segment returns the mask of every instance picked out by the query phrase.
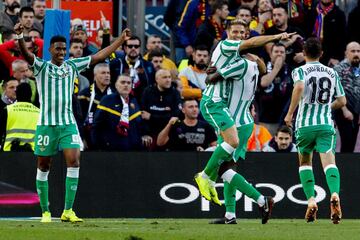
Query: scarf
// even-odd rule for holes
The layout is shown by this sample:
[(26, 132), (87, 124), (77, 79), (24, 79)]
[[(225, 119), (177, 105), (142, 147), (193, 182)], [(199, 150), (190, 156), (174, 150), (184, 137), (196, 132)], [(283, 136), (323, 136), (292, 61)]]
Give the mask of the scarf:
[(136, 69), (140, 66), (140, 61), (141, 60), (137, 59), (134, 64), (131, 64), (126, 55), (126, 61), (129, 67), (129, 73), (130, 77), (132, 80), (132, 89), (134, 89), (138, 87), (140, 83), (140, 80)]
[(215, 39), (217, 40), (221, 40), (222, 38), (222, 36), (224, 32), (224, 28), (223, 24), (220, 24), (220, 25), (214, 20), (212, 16), (210, 18), (210, 22), (213, 27), (214, 27), (216, 34)]
[(316, 9), (318, 14), (316, 20), (313, 31), (313, 35), (315, 36), (322, 41), (323, 39), (323, 25), (324, 17), (333, 9), (335, 5), (333, 1), (329, 6), (324, 9), (321, 6), (320, 1), (316, 7)]
[(128, 136), (129, 122), (129, 110), (128, 99), (125, 99), (121, 96), (120, 96), (123, 106), (119, 122), (117, 126), (117, 133), (122, 136), (126, 137)]

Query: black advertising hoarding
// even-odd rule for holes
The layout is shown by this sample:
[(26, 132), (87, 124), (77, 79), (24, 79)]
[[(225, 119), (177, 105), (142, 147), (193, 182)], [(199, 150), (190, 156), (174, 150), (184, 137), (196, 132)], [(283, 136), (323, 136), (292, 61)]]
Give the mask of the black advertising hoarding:
[[(95, 152), (82, 154), (79, 187), (74, 208), (81, 217), (169, 218), (210, 218), (222, 216), (225, 208), (212, 205), (201, 197), (192, 179), (195, 173), (201, 170), (209, 157), (209, 153), (121, 153)], [(246, 161), (240, 163), (239, 172), (251, 183), (266, 195), (275, 196), (276, 204), (273, 214), (273, 218), (303, 218), (306, 210), (306, 201), (298, 178), (298, 163), (297, 154), (257, 153), (249, 153)], [(21, 216), (40, 216), (40, 211), (35, 189), (36, 161), (32, 154), (24, 153), (0, 153), (0, 217)], [(356, 183), (360, 182), (360, 163), (358, 154), (338, 155), (337, 161), (341, 176), (341, 201), (345, 218), (360, 218), (360, 208), (356, 207), (360, 199), (360, 193), (356, 189)], [(53, 216), (60, 216), (64, 205), (64, 181), (66, 173), (65, 164), (60, 154), (54, 158), (49, 178), (50, 209)], [(329, 193), (319, 159), (315, 156), (314, 167), (319, 214), (319, 218), (329, 218)], [(258, 218), (258, 206), (249, 199), (238, 192), (237, 213), (238, 218)], [(222, 183), (218, 180), (217, 188), (222, 200)]]

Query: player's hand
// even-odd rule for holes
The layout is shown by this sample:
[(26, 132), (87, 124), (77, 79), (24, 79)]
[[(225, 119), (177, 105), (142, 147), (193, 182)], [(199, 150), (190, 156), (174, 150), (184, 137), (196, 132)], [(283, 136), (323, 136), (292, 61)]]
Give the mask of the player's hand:
[(209, 74), (207, 75), (215, 73), (217, 69), (216, 66), (212, 66), (212, 61), (207, 68), (206, 70), (206, 74)]
[(14, 27), (14, 30), (17, 35), (21, 35), (19, 34), (23, 33), (24, 28), (22, 24), (20, 23), (16, 23)]
[(292, 37), (292, 36), (298, 34), (295, 32), (291, 33), (283, 32), (285, 33), (278, 34), (276, 35), (278, 40), (287, 40)]
[(147, 135), (143, 136), (142, 137), (142, 142), (145, 147), (150, 147), (152, 145), (153, 141), (152, 137)]
[(344, 118), (350, 121), (351, 121), (355, 118), (354, 117), (351, 111), (347, 110), (349, 109), (346, 109), (342, 110)]
[(120, 37), (121, 38), (125, 41), (127, 41), (132, 35), (131, 30), (127, 28), (123, 30)]
[(291, 128), (293, 127), (293, 121), (292, 123), (293, 117), (293, 115), (291, 114), (287, 114), (284, 120), (287, 126)]
[(254, 54), (248, 53), (244, 55), (246, 59), (250, 60), (251, 61), (255, 62), (259, 60), (259, 57)]
[(142, 111), (141, 114), (142, 118), (146, 120), (150, 120), (151, 113), (150, 115), (150, 113), (146, 111)]

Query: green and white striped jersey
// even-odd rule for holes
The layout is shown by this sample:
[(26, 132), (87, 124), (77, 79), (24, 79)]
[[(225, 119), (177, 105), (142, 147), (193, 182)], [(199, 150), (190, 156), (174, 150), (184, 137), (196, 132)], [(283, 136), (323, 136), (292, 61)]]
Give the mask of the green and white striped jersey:
[[(226, 68), (227, 71), (223, 72), (224, 76), (229, 78), (234, 76), (234, 71), (241, 75), (241, 68), (245, 74), (246, 70), (246, 64), (240, 56), (239, 53), (239, 47), (242, 41), (228, 40), (224, 40), (219, 42), (219, 43), (213, 52), (211, 59), (211, 61), (218, 71), (228, 66), (231, 62), (237, 61), (244, 64), (238, 64), (238, 69), (234, 69)], [(206, 100), (210, 99), (214, 102), (219, 102), (224, 100), (227, 101), (228, 96), (230, 88), (229, 89), (231, 80), (223, 80), (225, 81), (220, 81), (214, 84), (209, 84), (206, 88), (203, 93), (203, 98)], [(240, 78), (243, 76), (239, 76)]]
[(89, 65), (91, 60), (91, 56), (66, 60), (61, 66), (57, 66), (48, 61), (38, 58), (34, 56), (34, 62), (32, 66), (36, 79), (39, 96), (40, 106), (40, 116), (37, 125), (61, 125), (76, 124), (72, 109), (72, 98), (74, 87), (74, 79), (78, 76), (80, 72), (86, 69)]
[[(252, 101), (254, 97), (257, 86), (259, 75), (258, 64), (255, 62), (246, 59), (242, 59), (244, 63), (239, 62), (235, 62), (220, 70), (219, 72), (225, 79), (225, 75), (222, 74), (227, 72), (227, 68), (232, 69), (239, 69), (238, 72), (234, 72), (234, 76), (239, 76), (237, 77), (232, 77), (234, 81), (231, 81), (229, 94), (228, 99), (228, 107), (237, 127), (244, 125), (249, 124), (254, 122), (251, 114), (249, 108)], [(245, 75), (243, 75), (244, 70), (237, 65), (246, 63)]]
[(344, 96), (345, 94), (338, 75), (336, 71), (318, 62), (310, 62), (293, 70), (292, 77), (295, 84), (300, 81), (304, 82), (305, 86), (305, 89), (299, 105), (296, 121), (296, 129), (303, 127), (321, 125), (329, 125), (333, 126), (333, 121), (331, 117), (331, 103), (334, 97)]

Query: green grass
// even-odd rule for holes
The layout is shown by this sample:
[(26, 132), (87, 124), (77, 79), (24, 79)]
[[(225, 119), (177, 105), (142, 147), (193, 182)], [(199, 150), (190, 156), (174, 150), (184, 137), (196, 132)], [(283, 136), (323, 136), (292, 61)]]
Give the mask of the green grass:
[(318, 220), (317, 222), (308, 224), (301, 220), (286, 219), (280, 220), (273, 220), (265, 225), (261, 225), (259, 220), (238, 220), (238, 225), (209, 225), (208, 220), (202, 219), (92, 219), (85, 219), (84, 223), (80, 224), (62, 223), (58, 220), (48, 224), (42, 224), (33, 220), (0, 220), (0, 240), (30, 240), (34, 239), (39, 240), (45, 239), (58, 240), (107, 240), (105, 239), (144, 240), (207, 240), (214, 239), (219, 240), (228, 239), (235, 240), (239, 239), (243, 240), (260, 239), (268, 240), (273, 239), (279, 240), (283, 239), (290, 240), (334, 239), (338, 240), (345, 239), (360, 239), (360, 220), (342, 220), (339, 225), (334, 225), (328, 220)]

